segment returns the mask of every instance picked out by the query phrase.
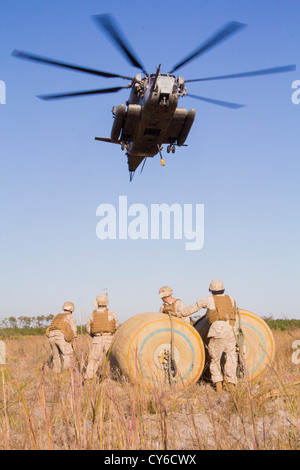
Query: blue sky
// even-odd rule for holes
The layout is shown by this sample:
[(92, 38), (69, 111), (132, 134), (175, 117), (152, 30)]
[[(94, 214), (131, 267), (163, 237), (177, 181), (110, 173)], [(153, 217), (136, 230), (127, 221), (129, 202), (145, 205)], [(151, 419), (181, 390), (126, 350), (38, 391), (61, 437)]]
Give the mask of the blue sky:
[[(1, 0), (0, 5), (0, 79), (6, 83), (6, 105), (0, 105), (1, 133), (0, 202), (1, 225), (0, 244), (0, 317), (58, 313), (64, 300), (73, 300), (76, 306), (75, 317), (85, 323), (95, 297), (107, 287), (111, 305), (122, 321), (138, 313), (157, 310), (160, 305), (158, 290), (163, 285), (172, 285), (175, 295), (189, 305), (207, 293), (211, 278), (223, 279), (227, 292), (235, 297), (239, 306), (264, 316), (300, 318), (298, 297), (299, 273), (299, 130), (300, 106), (292, 103), (292, 81), (300, 80), (299, 57), (299, 1), (267, 0), (237, 1), (112, 1), (74, 0)], [(124, 59), (91, 19), (93, 14), (112, 13), (135, 52), (151, 74), (161, 62), (162, 71), (166, 72), (228, 21), (234, 20), (247, 24), (246, 28), (203, 56), (181, 68), (179, 74), (188, 79), (296, 64), (296, 72), (260, 77), (187, 84), (189, 93), (245, 104), (244, 108), (232, 110), (184, 97), (178, 105), (196, 109), (196, 118), (185, 147), (165, 156), (166, 166), (161, 168), (159, 156), (148, 160), (142, 174), (137, 170), (133, 182), (129, 182), (126, 158), (120, 147), (94, 141), (95, 136), (109, 136), (112, 124), (111, 108), (128, 100), (128, 90), (111, 95), (93, 96), (50, 102), (41, 101), (35, 95), (124, 85), (123, 80), (100, 78), (11, 58), (12, 50), (18, 49), (84, 66), (131, 76), (139, 72)], [(186, 252), (183, 240), (99, 240), (96, 235), (96, 208), (103, 203), (117, 204), (120, 195), (127, 195), (129, 205), (139, 203), (149, 208), (151, 204), (205, 204), (205, 240), (203, 250)]]

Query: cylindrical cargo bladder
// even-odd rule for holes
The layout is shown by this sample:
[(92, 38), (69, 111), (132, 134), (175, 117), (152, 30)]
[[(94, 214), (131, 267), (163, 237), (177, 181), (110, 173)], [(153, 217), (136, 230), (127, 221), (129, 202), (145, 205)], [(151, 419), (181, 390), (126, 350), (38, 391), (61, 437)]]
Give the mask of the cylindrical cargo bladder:
[(168, 315), (154, 312), (137, 314), (128, 320), (116, 331), (109, 358), (113, 368), (117, 368), (123, 376), (127, 377), (131, 381), (141, 381), (153, 384), (161, 384), (170, 383), (170, 373), (172, 376), (171, 381), (174, 386), (187, 386), (197, 382), (203, 371), (205, 356), (204, 346), (201, 338), (197, 331), (190, 325), (176, 317), (172, 317), (173, 323), (174, 357), (176, 365), (176, 373), (172, 375), (170, 368), (170, 360), (172, 339), (172, 326)]
[[(239, 309), (241, 326), (244, 338), (241, 347), (242, 358), (241, 358), (244, 369), (245, 378), (251, 380), (255, 379), (267, 370), (268, 366), (270, 366), (274, 358), (275, 350), (275, 344), (272, 332), (264, 320), (250, 311)], [(205, 316), (195, 322), (194, 327), (199, 333), (205, 345), (209, 344), (207, 336), (210, 325), (206, 317)], [(205, 367), (205, 372), (203, 375), (208, 378), (209, 376), (209, 371), (208, 367)], [(207, 355), (206, 360), (206, 364), (208, 364), (209, 359)]]

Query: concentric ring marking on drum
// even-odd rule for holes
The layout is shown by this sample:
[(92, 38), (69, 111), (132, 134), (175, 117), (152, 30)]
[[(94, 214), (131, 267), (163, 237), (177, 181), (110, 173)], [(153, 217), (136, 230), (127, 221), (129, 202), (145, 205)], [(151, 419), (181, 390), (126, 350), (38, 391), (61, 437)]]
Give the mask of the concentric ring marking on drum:
[(265, 341), (263, 337), (259, 331), (252, 325), (248, 323), (242, 321), (242, 326), (246, 326), (255, 331), (255, 333), (259, 336), (261, 343), (260, 343), (262, 347), (262, 355), (260, 359), (254, 368), (248, 371), (248, 374), (251, 374), (256, 371), (263, 361), (266, 355), (266, 346)]
[[(159, 345), (154, 352), (153, 357), (154, 362), (159, 369), (164, 370), (163, 364), (161, 362), (159, 358), (160, 353), (166, 350), (170, 350), (168, 351), (171, 352), (171, 344), (169, 343), (164, 343), (160, 345)], [(179, 363), (180, 357), (180, 355), (178, 350), (175, 345), (174, 348), (174, 358), (176, 363)]]
[[(248, 362), (250, 362), (249, 367), (251, 367), (251, 362), (256, 361), (255, 356), (251, 361), (251, 357), (260, 344), (260, 350), (263, 342), (264, 351), (263, 358), (260, 358), (259, 364), (254, 364), (250, 373), (247, 369), (247, 374), (251, 380), (255, 379), (265, 372), (274, 359), (275, 353), (275, 343), (272, 332), (265, 321), (257, 315), (249, 311), (240, 308), (239, 310), (241, 315), (242, 327), (245, 325), (245, 343), (248, 335), (247, 345), (251, 346), (248, 351), (248, 358), (246, 358), (246, 367)], [(206, 346), (207, 346), (208, 340), (207, 336), (210, 326), (207, 318), (204, 316), (194, 324), (195, 329), (197, 330)], [(260, 334), (265, 339), (262, 343)], [(256, 334), (258, 329), (260, 335)], [(208, 359), (206, 354), (206, 356), (206, 362)], [(250, 330), (246, 327), (249, 326)]]
[[(142, 362), (142, 355), (143, 349), (147, 341), (153, 336), (160, 333), (164, 332), (168, 332), (172, 333), (170, 328), (161, 328), (163, 329), (158, 329), (150, 333), (143, 341), (139, 349), (138, 354), (138, 358), (141, 369), (144, 376), (150, 380), (152, 380), (152, 378), (146, 375)], [(186, 374), (182, 377), (181, 376), (181, 381), (185, 380), (191, 372), (192, 371), (195, 360), (194, 348), (191, 342), (187, 336), (181, 332), (177, 330), (174, 330), (174, 334), (178, 334), (184, 338), (188, 344), (190, 348), (192, 356), (192, 361), (190, 366)]]
[[(269, 339), (269, 344), (270, 348), (271, 348), (269, 352), (266, 351), (267, 347), (266, 346), (265, 340), (263, 340), (263, 343), (265, 347), (263, 352), (264, 352), (263, 358), (261, 360), (257, 366), (253, 368), (253, 370), (249, 372), (249, 376), (250, 375), (257, 370), (259, 365), (263, 362), (263, 360), (267, 353), (268, 362), (270, 363), (273, 359), (274, 353), (274, 349), (275, 345), (272, 333), (267, 324), (259, 317), (251, 312), (246, 311), (241, 309), (242, 317), (243, 317), (248, 316), (250, 320), (251, 319), (252, 319), (254, 314), (254, 316), (256, 321), (257, 321), (263, 326), (263, 330), (267, 335)], [(249, 324), (242, 319), (242, 325), (244, 324), (250, 326), (251, 329), (256, 331), (256, 328), (251, 324)], [(267, 364), (266, 364), (264, 369), (256, 376), (255, 375), (256, 378), (263, 373), (263, 372), (267, 366)], [(261, 332), (260, 335), (258, 336), (261, 336)]]

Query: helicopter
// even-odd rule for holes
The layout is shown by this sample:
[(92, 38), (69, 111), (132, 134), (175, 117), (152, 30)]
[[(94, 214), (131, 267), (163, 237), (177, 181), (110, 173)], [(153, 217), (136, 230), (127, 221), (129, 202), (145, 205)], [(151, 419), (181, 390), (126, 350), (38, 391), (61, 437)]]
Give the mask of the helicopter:
[(103, 31), (119, 50), (130, 64), (141, 71), (133, 77), (92, 69), (43, 57), (15, 49), (12, 54), (15, 57), (54, 66), (107, 78), (118, 78), (129, 81), (128, 85), (108, 88), (66, 93), (39, 95), (40, 99), (51, 100), (98, 94), (115, 93), (125, 89), (132, 89), (127, 103), (112, 107), (113, 123), (110, 137), (95, 137), (95, 140), (120, 145), (122, 150), (126, 153), (129, 172), (131, 181), (136, 170), (143, 161), (142, 170), (148, 157), (153, 157), (159, 153), (162, 166), (166, 165), (162, 155), (163, 144), (167, 144), (167, 153), (175, 153), (176, 147), (184, 146), (195, 119), (196, 113), (194, 108), (188, 110), (178, 106), (179, 98), (186, 96), (209, 103), (237, 110), (245, 105), (208, 98), (188, 93), (185, 85), (188, 83), (206, 81), (249, 77), (288, 72), (296, 70), (296, 65), (282, 66), (247, 72), (185, 80), (182, 76), (175, 76), (174, 72), (207, 52), (246, 27), (245, 24), (235, 21), (228, 22), (188, 55), (180, 61), (167, 73), (161, 73), (161, 63), (155, 73), (148, 74), (113, 18), (111, 14), (101, 14), (93, 17), (98, 27)]

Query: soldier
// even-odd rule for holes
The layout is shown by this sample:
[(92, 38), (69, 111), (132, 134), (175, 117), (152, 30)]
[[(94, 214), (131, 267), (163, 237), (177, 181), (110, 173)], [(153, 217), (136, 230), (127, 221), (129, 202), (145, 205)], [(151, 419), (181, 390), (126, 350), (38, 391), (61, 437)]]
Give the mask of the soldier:
[(237, 356), (236, 352), (237, 332), (235, 325), (236, 321), (236, 303), (234, 299), (228, 295), (224, 294), (225, 289), (222, 281), (218, 280), (214, 280), (210, 283), (209, 290), (212, 295), (202, 298), (182, 312), (183, 316), (191, 315), (203, 308), (207, 308), (206, 316), (210, 324), (208, 335), (209, 342), (208, 345), (208, 350), (210, 358), (210, 371), (212, 381), (215, 385), (217, 392), (221, 392), (223, 387), (222, 385), (223, 377), (221, 369), (221, 359), (224, 352), (226, 355), (226, 361), (224, 369), (224, 380), (231, 392), (233, 392), (236, 382)]
[(163, 300), (163, 304), (160, 308), (160, 312), (165, 314), (169, 313), (176, 317), (180, 318), (189, 324), (190, 322), (190, 318), (188, 317), (182, 317), (181, 313), (186, 307), (186, 306), (180, 299), (176, 299), (172, 297), (173, 293), (173, 290), (169, 286), (165, 286), (160, 288), (159, 293), (159, 297)]
[(46, 333), (49, 339), (50, 344), (53, 356), (53, 369), (54, 373), (61, 373), (62, 371), (70, 369), (73, 359), (75, 341), (77, 337), (76, 322), (75, 318), (72, 315), (75, 309), (73, 302), (64, 302), (63, 309), (64, 313), (58, 314), (52, 321)]
[(103, 355), (107, 353), (112, 341), (114, 333), (119, 326), (119, 322), (116, 313), (109, 309), (107, 307), (109, 303), (108, 298), (106, 294), (102, 294), (97, 296), (93, 304), (96, 308), (88, 318), (86, 328), (88, 333), (92, 338), (92, 345), (89, 357), (87, 368), (84, 375), (84, 379), (92, 379), (96, 374), (98, 367), (102, 361)]

